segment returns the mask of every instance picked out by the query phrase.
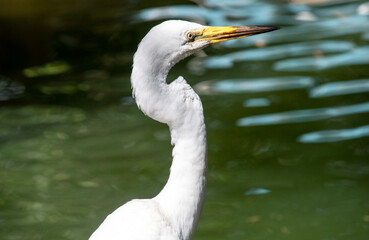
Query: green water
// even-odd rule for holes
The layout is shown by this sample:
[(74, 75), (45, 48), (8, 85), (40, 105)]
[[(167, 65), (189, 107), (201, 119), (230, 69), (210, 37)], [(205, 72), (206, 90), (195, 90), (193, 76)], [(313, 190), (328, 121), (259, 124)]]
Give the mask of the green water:
[[(109, 213), (132, 198), (149, 198), (155, 196), (167, 181), (171, 159), (170, 137), (167, 127), (144, 116), (132, 101), (129, 79), (132, 57), (140, 40), (151, 27), (167, 18), (194, 19), (212, 25), (268, 24), (282, 26), (282, 30), (206, 49), (207, 58), (195, 56), (179, 63), (169, 74), (169, 81), (182, 74), (195, 89), (203, 100), (209, 145), (209, 172), (206, 204), (194, 239), (319, 239), (324, 240), (369, 239), (369, 132), (368, 128), (369, 76), (369, 54), (366, 49), (369, 39), (369, 16), (357, 14), (364, 1), (344, 1), (313, 5), (295, 5), (280, 1), (205, 1), (206, 9), (188, 1), (100, 1), (51, 3), (33, 0), (4, 3), (0, 11), (0, 25), (5, 29), (2, 33), (0, 78), (0, 239), (8, 240), (67, 239), (87, 239)], [(306, 12), (315, 17), (312, 21), (300, 21)], [(163, 11), (162, 6), (171, 6), (173, 11)], [(252, 46), (255, 41), (263, 49)]]

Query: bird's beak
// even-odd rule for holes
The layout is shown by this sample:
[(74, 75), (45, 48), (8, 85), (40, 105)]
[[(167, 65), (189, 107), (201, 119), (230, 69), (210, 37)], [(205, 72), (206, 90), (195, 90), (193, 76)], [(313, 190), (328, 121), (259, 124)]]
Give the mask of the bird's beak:
[(228, 26), (226, 27), (207, 27), (203, 29), (198, 31), (196, 35), (195, 41), (203, 40), (207, 41), (212, 44), (213, 43), (215, 43), (229, 40), (241, 38), (272, 31), (280, 29), (279, 27), (263, 26)]

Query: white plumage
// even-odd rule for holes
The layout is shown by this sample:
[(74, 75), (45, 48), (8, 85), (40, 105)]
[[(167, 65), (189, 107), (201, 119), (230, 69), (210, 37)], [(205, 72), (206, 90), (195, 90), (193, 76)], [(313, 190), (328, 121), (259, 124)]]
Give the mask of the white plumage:
[(238, 27), (208, 27), (185, 21), (173, 20), (164, 22), (151, 29), (141, 42), (134, 57), (131, 79), (134, 97), (139, 108), (150, 117), (169, 126), (173, 146), (173, 160), (168, 181), (160, 193), (152, 199), (135, 199), (125, 204), (110, 214), (92, 235), (89, 240), (188, 240), (192, 238), (199, 219), (205, 196), (207, 165), (207, 153), (206, 132), (202, 106), (200, 98), (186, 82), (183, 77), (179, 77), (168, 85), (166, 81), (169, 70), (180, 60), (205, 47), (212, 43), (248, 36), (277, 29), (273, 27), (260, 27), (256, 26)]

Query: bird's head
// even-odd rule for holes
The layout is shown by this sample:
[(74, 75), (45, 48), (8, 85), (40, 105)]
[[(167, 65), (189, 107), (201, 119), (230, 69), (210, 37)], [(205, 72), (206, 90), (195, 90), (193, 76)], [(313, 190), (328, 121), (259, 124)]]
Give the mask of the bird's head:
[(213, 27), (205, 26), (195, 23), (177, 20), (170, 20), (153, 27), (140, 43), (137, 52), (135, 53), (132, 73), (131, 78), (133, 94), (139, 107), (145, 114), (158, 121), (170, 124), (176, 124), (186, 121), (183, 119), (191, 119), (192, 114), (202, 113), (201, 102), (197, 95), (183, 79), (179, 78), (170, 84), (166, 84), (166, 78), (170, 69), (180, 60), (205, 47), (211, 44), (233, 39), (240, 38), (271, 31), (278, 29), (277, 27), (260, 26), (220, 27)]
[(145, 46), (145, 51), (150, 51), (155, 59), (160, 60), (167, 60), (173, 65), (180, 60), (205, 47), (211, 44), (234, 39), (250, 36), (280, 29), (278, 27), (262, 26), (236, 26), (216, 27), (204, 26), (196, 23), (178, 20), (168, 20), (152, 28), (140, 44)]

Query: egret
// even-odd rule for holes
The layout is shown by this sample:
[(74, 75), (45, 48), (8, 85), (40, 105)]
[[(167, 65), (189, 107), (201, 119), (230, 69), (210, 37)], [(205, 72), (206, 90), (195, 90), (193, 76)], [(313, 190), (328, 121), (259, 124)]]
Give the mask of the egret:
[(165, 186), (157, 196), (151, 199), (134, 199), (121, 206), (108, 216), (91, 236), (89, 240), (188, 240), (192, 239), (204, 202), (206, 186), (207, 164), (207, 147), (206, 132), (202, 104), (200, 98), (182, 76), (168, 84), (166, 80), (169, 70), (179, 61), (199, 50), (213, 43), (245, 37), (275, 30), (279, 27), (259, 26), (252, 26), (210, 27), (190, 22), (178, 20), (168, 20), (152, 28), (142, 40), (134, 56), (131, 80), (133, 95), (138, 106), (144, 114), (157, 121), (167, 124), (170, 130), (172, 146), (174, 145), (172, 154), (173, 158), (169, 178)]

